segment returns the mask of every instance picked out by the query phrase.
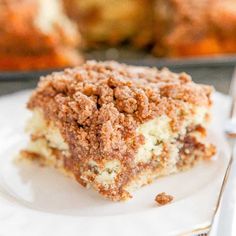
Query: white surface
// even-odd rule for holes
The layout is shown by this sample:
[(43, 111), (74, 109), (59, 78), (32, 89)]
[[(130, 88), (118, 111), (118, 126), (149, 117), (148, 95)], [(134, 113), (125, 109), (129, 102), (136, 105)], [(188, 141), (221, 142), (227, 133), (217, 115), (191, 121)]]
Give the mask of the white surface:
[(235, 236), (236, 234), (236, 230), (235, 226), (236, 222), (235, 215), (236, 191), (236, 163), (234, 160), (231, 166), (231, 169), (221, 200), (217, 213), (215, 217), (213, 225), (209, 236), (220, 236), (224, 235), (231, 236)]
[[(134, 193), (134, 198), (127, 202), (116, 203), (103, 199), (94, 191), (83, 188), (74, 181), (64, 176), (52, 168), (44, 168), (28, 163), (14, 163), (14, 158), (20, 149), (24, 147), (27, 139), (23, 131), (28, 114), (25, 109), (25, 103), (28, 98), (29, 92), (23, 92), (0, 98), (0, 218), (0, 236), (22, 235), (26, 236), (49, 235), (63, 236), (68, 235), (113, 235), (174, 235), (191, 231), (209, 226), (215, 207), (229, 157), (228, 148), (222, 134), (222, 123), (226, 117), (229, 102), (228, 98), (218, 93), (214, 97), (215, 102), (214, 113), (214, 120), (210, 132), (210, 140), (216, 144), (219, 154), (211, 161), (203, 163), (189, 171), (160, 179)], [(154, 202), (155, 195), (161, 192), (166, 192), (174, 196), (174, 202), (168, 205), (159, 207)]]

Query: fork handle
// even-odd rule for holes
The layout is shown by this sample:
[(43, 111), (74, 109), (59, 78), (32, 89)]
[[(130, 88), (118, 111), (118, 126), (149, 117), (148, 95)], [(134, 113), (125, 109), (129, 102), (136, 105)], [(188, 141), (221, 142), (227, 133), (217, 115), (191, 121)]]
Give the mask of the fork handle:
[(236, 119), (236, 98), (233, 98), (232, 101), (231, 109), (230, 114), (230, 119)]
[(234, 159), (235, 152), (236, 150), (235, 145), (232, 151), (232, 156), (230, 161), (231, 163), (227, 171), (228, 173), (228, 177), (226, 173), (226, 177), (224, 180), (225, 184), (225, 189), (222, 189), (222, 196), (220, 199), (219, 205), (210, 230), (209, 235), (210, 236), (223, 236), (221, 235), (233, 236), (235, 235), (236, 229), (233, 223), (233, 219), (235, 221), (236, 214), (235, 210), (236, 198), (236, 188), (235, 190), (236, 182), (236, 162)]

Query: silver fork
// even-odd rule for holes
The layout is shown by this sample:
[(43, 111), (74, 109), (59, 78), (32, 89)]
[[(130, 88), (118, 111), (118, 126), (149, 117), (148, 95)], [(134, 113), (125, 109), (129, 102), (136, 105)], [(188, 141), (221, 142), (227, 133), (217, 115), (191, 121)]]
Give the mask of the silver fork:
[[(232, 235), (232, 229), (231, 231), (232, 225), (233, 215), (235, 212), (233, 210), (236, 202), (231, 189), (234, 181), (236, 182), (236, 164), (234, 158), (234, 154), (236, 146), (235, 147), (236, 141), (236, 68), (235, 66), (230, 86), (229, 93), (232, 99), (230, 115), (229, 119), (225, 126), (225, 131), (231, 150), (231, 155), (230, 160), (223, 182), (223, 187), (222, 187), (217, 208), (216, 213), (213, 219), (211, 228), (208, 236), (219, 236), (226, 235), (226, 231), (228, 236)], [(234, 205), (233, 207), (230, 206)]]

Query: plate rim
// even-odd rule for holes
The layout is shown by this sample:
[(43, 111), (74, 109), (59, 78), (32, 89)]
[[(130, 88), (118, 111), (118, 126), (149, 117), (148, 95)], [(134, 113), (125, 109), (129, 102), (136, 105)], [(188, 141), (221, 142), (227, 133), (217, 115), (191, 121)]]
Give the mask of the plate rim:
[[(216, 201), (216, 208), (213, 215), (213, 218), (216, 213), (219, 205), (218, 205), (223, 193), (225, 184), (227, 183), (227, 178), (225, 178), (226, 175), (227, 177), (227, 174), (229, 167), (232, 163), (230, 158), (228, 158), (228, 162), (226, 168), (227, 168), (225, 173), (224, 178), (220, 188), (219, 195)], [(193, 227), (192, 231), (180, 232), (181, 235), (188, 235), (196, 232), (199, 231), (209, 230), (210, 224), (211, 226), (211, 221), (205, 223), (199, 227)], [(39, 212), (33, 209), (26, 209), (22, 208), (26, 211), (30, 210), (29, 211), (34, 214), (50, 214), (49, 212)], [(106, 216), (101, 218), (108, 218), (113, 217), (111, 218), (120, 217), (120, 215), (118, 215), (113, 216)], [(0, 103), (2, 99), (6, 99), (4, 95), (1, 99), (0, 97)], [(87, 218), (89, 217), (78, 216), (76, 217), (83, 218)], [(145, 214), (141, 212), (139, 213), (140, 212), (134, 214), (140, 214), (146, 215)], [(7, 97), (11, 97), (14, 95), (10, 94), (12, 95), (7, 95)], [(147, 214), (150, 212), (148, 210), (144, 212)], [(20, 93), (25, 93), (25, 91), (20, 91), (22, 92), (17, 92)], [(127, 217), (128, 217), (133, 214), (128, 214)], [(154, 211), (155, 210), (151, 209), (149, 210), (154, 212)], [(216, 93), (221, 95), (223, 94), (218, 93)], [(224, 95), (222, 96), (226, 97), (226, 95)], [(0, 198), (1, 196), (0, 200), (2, 197), (1, 195)], [(99, 219), (100, 217), (98, 215)], [(98, 218), (97, 217), (93, 217), (96, 218)], [(63, 217), (65, 217), (64, 215)], [(68, 217), (67, 215), (66, 217)]]

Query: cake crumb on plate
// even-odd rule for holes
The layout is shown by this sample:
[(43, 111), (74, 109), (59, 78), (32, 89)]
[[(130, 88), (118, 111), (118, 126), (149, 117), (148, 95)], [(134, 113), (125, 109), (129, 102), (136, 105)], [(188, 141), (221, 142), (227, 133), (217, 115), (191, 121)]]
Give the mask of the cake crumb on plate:
[(157, 194), (157, 197), (156, 195), (155, 201), (160, 205), (165, 205), (173, 201), (173, 196), (171, 195), (169, 195), (164, 192)]

